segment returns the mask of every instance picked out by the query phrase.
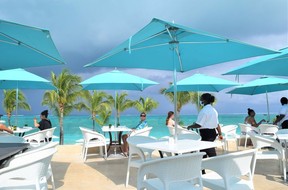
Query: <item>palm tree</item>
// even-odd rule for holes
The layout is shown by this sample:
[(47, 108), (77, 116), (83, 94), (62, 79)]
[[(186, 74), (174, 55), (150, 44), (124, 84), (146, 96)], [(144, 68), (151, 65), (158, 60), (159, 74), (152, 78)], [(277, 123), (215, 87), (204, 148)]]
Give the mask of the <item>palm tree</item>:
[[(79, 110), (83, 110), (82, 109), (86, 110), (90, 112), (92, 117), (93, 130), (95, 130), (95, 126), (96, 114), (100, 114), (99, 115), (101, 119), (97, 119), (98, 122), (96, 123), (105, 123), (111, 114), (111, 104), (109, 100), (108, 102), (108, 94), (102, 91), (93, 91), (91, 94), (90, 92), (85, 90), (85, 91), (82, 92), (82, 98), (86, 101), (79, 105)], [(110, 115), (104, 113), (109, 113), (110, 111)]]
[(42, 105), (47, 105), (58, 118), (59, 122), (60, 130), (60, 144), (63, 144), (64, 140), (64, 133), (63, 122), (64, 116), (70, 115), (69, 114), (73, 111), (71, 110), (76, 109), (79, 107), (79, 103), (77, 102), (78, 98), (81, 94), (82, 87), (79, 83), (81, 82), (81, 77), (76, 75), (71, 74), (67, 69), (65, 69), (59, 74), (58, 78), (55, 73), (51, 72), (51, 79), (52, 83), (57, 89), (58, 90), (54, 90), (46, 91), (43, 97)]
[[(11, 126), (11, 118), (12, 112), (16, 110), (16, 102), (17, 104), (16, 95), (16, 90), (4, 90), (4, 93), (3, 106), (8, 118), (8, 125)], [(30, 110), (31, 109), (29, 104), (26, 101), (26, 99), (24, 94), (22, 91), (18, 90), (18, 109)]]
[(108, 108), (106, 108), (101, 110), (100, 111), (98, 115), (99, 116), (95, 118), (96, 123), (101, 126), (103, 126), (109, 122), (110, 117), (112, 113), (111, 109), (110, 107), (107, 111), (106, 109)]
[(154, 109), (158, 107), (159, 103), (151, 98), (147, 97), (145, 100), (143, 97), (140, 97), (139, 100), (136, 100), (134, 105), (136, 109), (140, 112), (143, 112), (148, 113), (152, 111)]
[(202, 109), (202, 105), (201, 107), (199, 100), (200, 102), (200, 98), (203, 93), (197, 92), (189, 92), (190, 94), (191, 99), (191, 103), (195, 105), (198, 112)]
[[(177, 92), (177, 107), (176, 107), (178, 115), (179, 115), (181, 110), (183, 106), (189, 103), (191, 99), (189, 92), (185, 92), (187, 91), (183, 92)], [(166, 92), (167, 89), (165, 88), (161, 88), (160, 91), (160, 93), (165, 95), (169, 100), (169, 101), (173, 103), (174, 101), (174, 92)]]
[(120, 125), (120, 114), (126, 110), (134, 106), (134, 101), (130, 100), (126, 98), (128, 94), (125, 92), (124, 92), (120, 94), (117, 93), (115, 99), (111, 96), (110, 95), (109, 100), (112, 104), (112, 102), (117, 105), (115, 107), (116, 111), (117, 123), (115, 124)]

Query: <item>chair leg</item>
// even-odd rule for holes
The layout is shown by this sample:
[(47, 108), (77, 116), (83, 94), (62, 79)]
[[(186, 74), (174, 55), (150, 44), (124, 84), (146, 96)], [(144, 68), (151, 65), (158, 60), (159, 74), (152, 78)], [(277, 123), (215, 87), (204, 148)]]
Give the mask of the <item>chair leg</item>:
[(55, 187), (55, 186), (53, 173), (52, 168), (50, 163), (48, 170), (50, 170), (51, 176), (50, 176), (52, 187), (53, 190), (57, 189)]
[(105, 144), (104, 148), (104, 152), (105, 150), (104, 154), (104, 158), (106, 161), (107, 157), (107, 148)]
[(103, 156), (103, 147), (101, 146), (100, 145), (99, 150), (100, 156)]
[(237, 140), (236, 138), (235, 143), (237, 151), (239, 150)]
[(244, 146), (246, 150), (247, 142), (247, 136), (245, 136), (245, 146)]
[(84, 160), (85, 163), (87, 157), (88, 147), (85, 147)]
[[(127, 187), (128, 186), (128, 182), (129, 182), (129, 174), (130, 174), (130, 171), (129, 170), (130, 170), (130, 157), (128, 159), (127, 173), (126, 173), (126, 183), (125, 183), (125, 187)], [(130, 155), (129, 155), (130, 156)]]

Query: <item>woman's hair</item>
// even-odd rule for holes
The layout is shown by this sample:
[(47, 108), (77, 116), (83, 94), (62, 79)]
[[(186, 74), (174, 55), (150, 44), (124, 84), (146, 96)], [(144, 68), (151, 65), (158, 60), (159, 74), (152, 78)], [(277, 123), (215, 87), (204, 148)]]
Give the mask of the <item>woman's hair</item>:
[(201, 95), (201, 99), (204, 100), (209, 104), (210, 104), (214, 103), (215, 99), (215, 97), (209, 93), (205, 93)]
[(254, 110), (249, 108), (248, 109), (248, 115), (250, 116), (253, 111), (254, 113)]
[(41, 112), (41, 115), (45, 116), (47, 119), (48, 115), (48, 110), (45, 110)]
[(167, 115), (166, 121), (166, 125), (168, 125), (168, 122), (171, 117), (174, 113), (173, 111), (169, 111)]

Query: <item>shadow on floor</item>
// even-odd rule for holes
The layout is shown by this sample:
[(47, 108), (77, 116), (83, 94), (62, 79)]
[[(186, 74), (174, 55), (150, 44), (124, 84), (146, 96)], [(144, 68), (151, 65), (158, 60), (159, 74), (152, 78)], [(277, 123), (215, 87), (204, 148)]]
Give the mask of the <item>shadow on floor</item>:
[[(62, 162), (57, 162), (53, 161), (51, 165), (52, 167), (53, 174), (55, 182), (53, 183), (55, 183), (55, 187), (56, 189), (64, 185), (64, 178), (67, 172), (67, 170), (69, 167), (70, 163)], [(51, 184), (50, 180), (48, 180), (48, 185)]]

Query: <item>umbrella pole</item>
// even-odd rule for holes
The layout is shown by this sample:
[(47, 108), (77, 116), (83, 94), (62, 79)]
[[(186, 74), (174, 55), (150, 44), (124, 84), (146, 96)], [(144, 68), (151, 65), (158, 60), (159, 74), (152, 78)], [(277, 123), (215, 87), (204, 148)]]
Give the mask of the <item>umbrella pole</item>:
[(267, 117), (267, 122), (271, 121), (270, 120), (270, 112), (269, 105), (268, 94), (266, 90), (266, 96), (267, 110), (267, 114), (268, 112)]
[(114, 100), (115, 114), (115, 119), (113, 120), (115, 120), (114, 124), (116, 124), (113, 126), (117, 127), (117, 110), (116, 103), (117, 99), (116, 101), (117, 95), (116, 89), (115, 91), (115, 96)]
[(18, 123), (18, 97), (19, 99), (18, 95), (19, 91), (18, 93), (19, 89), (18, 91), (18, 82), (17, 80), (17, 84), (16, 95), (16, 119), (15, 124), (17, 127)]
[(174, 71), (173, 75), (174, 91), (174, 107), (175, 123), (175, 131), (174, 140), (175, 144), (177, 141), (177, 137), (178, 133), (177, 134), (178, 128), (177, 130), (178, 126), (178, 120), (177, 105), (177, 73), (175, 63), (174, 64)]

